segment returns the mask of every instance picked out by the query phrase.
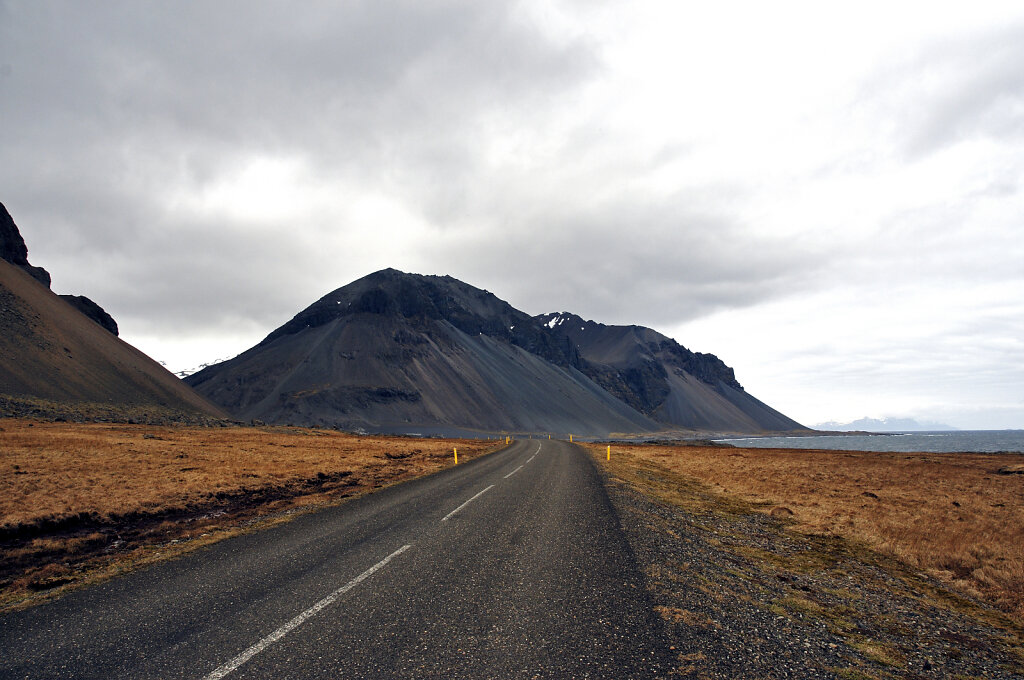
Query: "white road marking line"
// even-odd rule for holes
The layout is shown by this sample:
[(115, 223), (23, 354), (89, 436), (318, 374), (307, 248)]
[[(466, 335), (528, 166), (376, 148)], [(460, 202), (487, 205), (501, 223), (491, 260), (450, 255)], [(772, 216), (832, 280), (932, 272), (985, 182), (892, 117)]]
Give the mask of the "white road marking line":
[(506, 479), (510, 477), (523, 468), (525, 464), (524, 462), (524, 465), (521, 465), (514, 470), (508, 474), (503, 477)]
[(527, 463), (528, 463), (534, 459), (539, 453), (541, 448), (541, 444), (539, 443), (538, 442), (537, 449), (534, 453), (526, 462)]
[(468, 500), (443, 517), (441, 521), (445, 521), (457, 513), (471, 502), (495, 486), (492, 484), (478, 493)]
[(400, 548), (300, 614), (234, 658), (207, 675), (203, 680), (220, 680), (296, 628), (326, 607), (336, 601), (339, 597), (382, 568), (391, 560), (412, 547), (408, 544)]

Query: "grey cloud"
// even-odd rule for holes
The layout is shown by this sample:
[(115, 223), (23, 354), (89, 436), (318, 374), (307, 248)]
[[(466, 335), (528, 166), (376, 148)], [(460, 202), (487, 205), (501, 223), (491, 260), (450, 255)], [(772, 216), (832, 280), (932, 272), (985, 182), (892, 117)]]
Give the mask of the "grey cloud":
[(560, 220), (531, 225), (510, 219), (501, 232), (494, 230), (463, 239), (459, 248), (441, 238), (425, 256), (424, 261), (444, 263), (451, 271), (465, 272), (466, 280), (488, 288), (531, 314), (566, 310), (606, 323), (641, 323), (658, 327), (673, 326), (723, 308), (743, 307), (803, 289), (814, 272), (827, 261), (824, 255), (812, 256), (810, 247), (801, 251), (779, 241), (753, 236), (727, 218), (698, 214), (676, 201), (645, 205), (623, 200), (596, 213), (581, 205)]
[(860, 96), (879, 108), (884, 117), (892, 121), (901, 148), (912, 158), (928, 154), (968, 138), (985, 137), (994, 139), (1019, 138), (1024, 134), (1024, 119), (1020, 114), (1024, 101), (1024, 73), (1019, 66), (1024, 60), (1024, 23), (1017, 23), (989, 32), (932, 42), (911, 57), (892, 64), (865, 84)]
[[(72, 286), (88, 281), (89, 293), (125, 315), (151, 315), (159, 307), (166, 326), (200, 325), (243, 308), (261, 321), (294, 312), (295, 297), (278, 293), (305, 284), (303, 262), (317, 259), (308, 242), (294, 237), (302, 225), (282, 224), (277, 242), (267, 245), (248, 223), (208, 223), (168, 205), (169, 192), (198, 192), (250, 154), (295, 154), (321, 178), (419, 196), (422, 203), (458, 204), (477, 173), (476, 147), (481, 130), (493, 117), (528, 117), (533, 108), (542, 110), (600, 67), (590, 45), (555, 41), (501, 3), (397, 2), (309, 3), (300, 8), (266, 3), (38, 3), (0, 3), (0, 64), (9, 65), (0, 81), (0, 186), (34, 253), (42, 253), (58, 280), (87, 263), (104, 269), (92, 282), (88, 273), (76, 274)], [(333, 231), (357, 230), (360, 226), (340, 224)]]

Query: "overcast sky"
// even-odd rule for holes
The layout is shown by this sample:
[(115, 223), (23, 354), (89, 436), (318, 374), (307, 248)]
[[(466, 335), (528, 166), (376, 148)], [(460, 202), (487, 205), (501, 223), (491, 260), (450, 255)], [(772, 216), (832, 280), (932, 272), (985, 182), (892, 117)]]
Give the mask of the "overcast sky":
[(751, 393), (805, 424), (869, 417), (910, 416), (968, 428), (1024, 427), (1024, 5), (1018, 2), (521, 2), (103, 2), (0, 1), (0, 195), (28, 242), (30, 261), (51, 271), (56, 292), (88, 295), (114, 315), (125, 339), (176, 371), (242, 352), (323, 294), (382, 267), (453, 276), (490, 291), (526, 312), (571, 311), (604, 323), (650, 325), (692, 349), (719, 354)]

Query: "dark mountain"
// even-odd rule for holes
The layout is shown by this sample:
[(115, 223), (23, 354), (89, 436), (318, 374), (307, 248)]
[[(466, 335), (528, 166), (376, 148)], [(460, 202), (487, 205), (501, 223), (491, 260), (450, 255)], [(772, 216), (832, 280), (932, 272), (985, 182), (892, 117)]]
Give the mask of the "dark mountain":
[(804, 427), (746, 393), (735, 377), (734, 371), (713, 354), (694, 353), (673, 340), (651, 329), (638, 326), (611, 326), (584, 320), (578, 316), (565, 312), (540, 315), (535, 319), (558, 337), (572, 344), (579, 358), (578, 365), (581, 371), (616, 397), (650, 418), (666, 426), (700, 430), (726, 430), (752, 432), (798, 430)]
[[(312, 424), (378, 431), (500, 430), (589, 434), (638, 433), (681, 428), (753, 432), (801, 427), (745, 394), (728, 368), (714, 356), (691, 353), (650, 329), (632, 329), (644, 342), (612, 339), (619, 329), (593, 324), (594, 333), (580, 335), (517, 310), (492, 294), (449, 277), (407, 274), (391, 269), (377, 272), (324, 296), (242, 355), (185, 378), (195, 389), (239, 418), (281, 423)], [(605, 340), (597, 341), (599, 327)]]
[(489, 293), (448, 277), (410, 275), (391, 269), (377, 272), (324, 296), (253, 348), (231, 360), (207, 368), (184, 379), (195, 389), (239, 418), (281, 423), (312, 424), (379, 431), (450, 431), (455, 430), (585, 432), (634, 432), (655, 430), (658, 425), (608, 394), (573, 366), (572, 349), (523, 313)]
[(49, 290), (49, 275), (41, 276), (42, 269), (28, 265), (25, 243), (6, 210), (0, 211), (0, 375), (0, 394), (5, 397), (42, 399), (63, 404), (87, 402), (115, 406), (157, 406), (181, 413), (220, 417), (226, 415), (145, 354), (115, 337), (116, 325), (104, 311), (86, 298), (73, 297), (74, 306)]

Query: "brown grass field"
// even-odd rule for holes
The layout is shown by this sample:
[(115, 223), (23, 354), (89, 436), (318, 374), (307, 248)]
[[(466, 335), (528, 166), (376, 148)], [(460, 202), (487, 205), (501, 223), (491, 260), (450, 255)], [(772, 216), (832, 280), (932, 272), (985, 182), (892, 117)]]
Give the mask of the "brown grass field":
[(460, 463), (501, 447), (504, 441), (420, 439), (397, 437), (360, 437), (327, 430), (275, 427), (205, 427), (37, 422), (21, 419), (2, 419), (0, 429), (0, 607), (30, 592), (48, 590), (81, 580), (97, 569), (134, 561), (158, 549), (166, 554), (168, 544), (210, 541), (225, 530), (258, 517), (333, 502), (454, 465), (453, 448), (457, 446)]
[[(790, 519), (795, 530), (812, 534), (834, 535), (857, 541), (933, 576), (964, 593), (988, 601), (1020, 621), (1024, 621), (1024, 475), (1012, 472), (1024, 468), (1024, 455), (986, 454), (885, 453), (842, 451), (763, 449), (744, 449), (708, 446), (612, 445), (612, 473), (619, 466), (636, 469), (642, 464), (653, 464), (699, 482), (717, 494), (739, 498), (772, 515)], [(605, 445), (587, 445), (602, 464), (606, 457)]]

